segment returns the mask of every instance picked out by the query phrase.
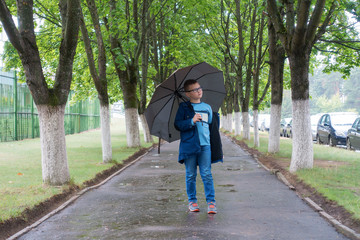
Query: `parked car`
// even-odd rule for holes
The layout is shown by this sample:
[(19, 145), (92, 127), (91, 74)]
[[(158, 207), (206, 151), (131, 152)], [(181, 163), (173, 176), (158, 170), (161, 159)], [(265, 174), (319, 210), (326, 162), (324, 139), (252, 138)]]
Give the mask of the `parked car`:
[(259, 130), (262, 131), (269, 131), (270, 125), (270, 114), (259, 114)]
[(359, 116), (355, 113), (345, 112), (339, 112), (335, 113), (331, 113), (323, 114), (320, 119), (317, 126), (317, 132), (316, 139), (319, 144), (323, 143), (327, 144), (331, 146), (342, 145), (346, 145), (346, 142), (348, 129), (350, 129), (355, 119)]
[(320, 113), (318, 114), (317, 114), (310, 116), (311, 122), (312, 137), (313, 141), (316, 141), (317, 129), (317, 127), (319, 120), (324, 113)]
[(283, 119), (282, 119), (280, 124), (281, 126), (280, 132), (280, 136), (286, 137), (286, 130), (287, 126), (291, 119), (292, 118), (285, 118)]
[(285, 137), (292, 138), (292, 118), (286, 126), (286, 128)]
[(348, 130), (347, 135), (346, 145), (348, 150), (353, 150), (351, 149), (360, 150), (360, 117), (354, 121), (354, 122), (351, 128)]

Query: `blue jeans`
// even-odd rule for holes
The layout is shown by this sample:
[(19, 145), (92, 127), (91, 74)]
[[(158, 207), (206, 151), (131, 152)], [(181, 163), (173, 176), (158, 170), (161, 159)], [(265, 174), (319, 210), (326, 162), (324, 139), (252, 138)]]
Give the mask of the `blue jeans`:
[(211, 150), (210, 146), (201, 146), (201, 152), (190, 157), (184, 161), (185, 165), (186, 173), (186, 188), (189, 202), (197, 202), (196, 193), (196, 185), (197, 169), (198, 165), (200, 173), (204, 186), (205, 195), (207, 203), (211, 202), (215, 202), (215, 193), (212, 175), (211, 170)]

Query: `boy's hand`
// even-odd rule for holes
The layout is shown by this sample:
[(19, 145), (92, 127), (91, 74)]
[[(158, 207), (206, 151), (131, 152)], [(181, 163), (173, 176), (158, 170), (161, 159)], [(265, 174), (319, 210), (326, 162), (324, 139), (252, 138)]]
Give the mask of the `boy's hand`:
[(198, 113), (194, 115), (193, 120), (194, 123), (198, 122), (202, 120), (202, 118), (201, 114), (198, 114)]

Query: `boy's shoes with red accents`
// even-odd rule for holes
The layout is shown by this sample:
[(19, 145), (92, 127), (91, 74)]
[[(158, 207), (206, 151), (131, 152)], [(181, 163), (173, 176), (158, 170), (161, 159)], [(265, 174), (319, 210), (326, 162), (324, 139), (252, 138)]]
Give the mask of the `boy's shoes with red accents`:
[(189, 211), (192, 212), (199, 212), (200, 211), (197, 203), (191, 202), (189, 204)]
[(208, 214), (216, 214), (217, 212), (216, 204), (213, 202), (209, 202), (208, 205)]

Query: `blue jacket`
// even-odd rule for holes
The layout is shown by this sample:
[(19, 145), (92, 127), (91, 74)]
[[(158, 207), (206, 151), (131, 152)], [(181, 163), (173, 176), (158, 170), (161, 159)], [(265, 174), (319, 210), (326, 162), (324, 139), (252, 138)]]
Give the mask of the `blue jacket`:
[[(199, 153), (201, 151), (200, 142), (196, 125), (192, 125), (192, 119), (195, 114), (195, 112), (190, 102), (182, 102), (179, 106), (175, 119), (174, 125), (176, 129), (180, 131), (180, 139), (179, 155), (178, 159), (179, 163), (184, 163), (184, 159), (188, 158), (192, 155)], [(210, 132), (211, 156), (211, 162), (214, 163), (221, 161), (223, 161), (223, 156), (221, 140), (219, 132), (219, 117), (218, 113), (213, 113), (213, 117), (212, 122), (209, 126)]]

